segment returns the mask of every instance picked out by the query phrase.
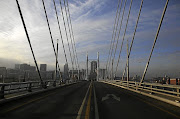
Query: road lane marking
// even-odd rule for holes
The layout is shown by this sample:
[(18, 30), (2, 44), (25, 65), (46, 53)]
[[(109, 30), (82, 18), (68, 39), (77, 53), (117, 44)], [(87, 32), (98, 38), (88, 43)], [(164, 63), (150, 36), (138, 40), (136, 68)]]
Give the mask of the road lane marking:
[(89, 119), (90, 115), (90, 110), (91, 102), (92, 88), (92, 84), (90, 90), (90, 91), (87, 104), (86, 109), (85, 115), (85, 119)]
[(99, 119), (99, 115), (98, 110), (97, 102), (96, 98), (97, 100), (96, 96), (94, 82), (93, 84), (93, 88), (94, 94), (94, 98), (95, 110), (95, 119)]
[[(137, 99), (143, 102), (156, 108), (171, 115), (175, 117), (180, 119), (180, 116), (177, 115), (168, 111), (153, 104), (149, 102), (145, 101), (140, 98), (137, 97), (132, 94), (124, 93), (131, 96), (132, 96)], [(103, 82), (103, 83), (111, 85), (116, 87), (120, 87), (121, 88), (120, 86), (116, 84)], [(127, 89), (126, 88), (126, 90), (127, 90)]]
[(120, 97), (115, 96), (117, 95), (112, 94), (108, 94), (104, 97), (102, 97), (102, 101), (104, 101), (110, 98), (112, 98), (118, 101), (120, 101)]
[(89, 90), (92, 84), (92, 82), (90, 83), (84, 98), (80, 108), (78, 112), (78, 114), (76, 118), (76, 119), (80, 119), (81, 118), (81, 114), (86, 100)]

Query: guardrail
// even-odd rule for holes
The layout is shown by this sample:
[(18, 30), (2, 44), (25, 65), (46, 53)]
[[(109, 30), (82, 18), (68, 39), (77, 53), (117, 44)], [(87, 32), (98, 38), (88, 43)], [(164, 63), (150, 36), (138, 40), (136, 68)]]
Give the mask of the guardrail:
[(180, 100), (180, 86), (178, 85), (169, 85), (165, 84), (149, 83), (141, 83), (141, 85), (138, 84), (140, 84), (139, 82), (129, 81), (112, 80), (108, 80), (104, 81), (104, 82), (114, 85), (130, 90), (136, 92), (147, 95), (147, 96), (152, 95), (149, 97), (157, 97), (170, 100), (175, 102), (179, 102)]
[(71, 83), (69, 82), (62, 82), (58, 80), (48, 80), (46, 81), (41, 82), (39, 81), (20, 82), (6, 83), (0, 83), (0, 99), (6, 98), (4, 97), (7, 95), (12, 94), (16, 94), (22, 92), (31, 92), (36, 90), (39, 89), (39, 90), (48, 88), (49, 87), (54, 87), (68, 83)]

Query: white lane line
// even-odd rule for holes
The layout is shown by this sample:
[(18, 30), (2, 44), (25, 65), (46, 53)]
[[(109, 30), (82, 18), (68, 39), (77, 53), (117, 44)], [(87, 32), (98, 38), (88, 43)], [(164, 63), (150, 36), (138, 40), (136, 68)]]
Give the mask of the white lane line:
[(94, 82), (93, 84), (94, 95), (94, 99), (95, 109), (95, 119), (99, 119), (99, 116), (97, 103), (96, 96)]
[(80, 119), (81, 118), (81, 114), (86, 100), (90, 87), (92, 82), (89, 84), (89, 86), (84, 98), (80, 108), (78, 112), (78, 114), (76, 118), (76, 119)]

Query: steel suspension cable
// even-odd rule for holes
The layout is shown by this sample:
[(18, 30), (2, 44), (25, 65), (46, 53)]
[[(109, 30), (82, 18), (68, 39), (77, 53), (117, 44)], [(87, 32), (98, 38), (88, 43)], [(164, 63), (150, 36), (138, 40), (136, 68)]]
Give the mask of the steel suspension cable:
[[(110, 68), (110, 64), (112, 60), (112, 66), (113, 66), (112, 55), (114, 50), (114, 43), (115, 43), (116, 35), (117, 34), (117, 29), (119, 24), (119, 18), (120, 18), (121, 8), (122, 7), (122, 2), (123, 0), (121, 1), (120, 10), (119, 9), (118, 20), (117, 20), (117, 24), (115, 29), (115, 34), (114, 34), (113, 43), (112, 42), (111, 53), (110, 53), (110, 59), (109, 60), (110, 62), (109, 62), (108, 72)], [(125, 0), (125, 3), (124, 3), (123, 15), (122, 16), (124, 15), (124, 10), (125, 10), (126, 2), (127, 2), (127, 0)], [(122, 25), (122, 19), (121, 19), (121, 25)], [(120, 28), (122, 27), (120, 26)], [(123, 17), (122, 17), (123, 18)]]
[(167, 7), (169, 0), (167, 0), (162, 14), (159, 25), (157, 31), (154, 41), (151, 51), (148, 61), (144, 70), (144, 72), (142, 76), (142, 78), (139, 84), (140, 86), (142, 82), (143, 82), (148, 68), (152, 54), (155, 47), (156, 42), (159, 34), (162, 23), (164, 18)]
[(106, 65), (106, 70), (108, 74), (107, 68), (109, 63), (109, 58), (112, 45), (112, 44), (114, 33), (116, 22), (117, 17), (118, 13), (120, 0), (118, 2), (118, 6), (117, 7), (115, 19), (113, 27), (112, 39), (111, 40), (110, 47), (108, 55), (108, 57)]
[(23, 25), (26, 35), (28, 42), (31, 50), (31, 54), (32, 53), (35, 65), (38, 72), (38, 73), (41, 83), (43, 82), (40, 72), (37, 62), (35, 57), (31, 43), (28, 33), (24, 19), (22, 14), (20, 6), (18, 0), (16, 0), (17, 5), (19, 12)]
[(63, 20), (65, 30), (67, 41), (70, 54), (70, 57), (72, 65), (72, 69), (74, 70), (74, 66), (72, 58), (72, 56), (70, 48), (69, 41), (67, 33), (66, 25), (64, 17), (63, 10), (61, 2), (61, 0), (59, 0), (60, 4), (61, 12)]
[(76, 56), (76, 60), (78, 65), (79, 71), (80, 69), (80, 68), (77, 55), (76, 47), (75, 43), (73, 30), (72, 26), (70, 13), (69, 9), (68, 0), (67, 1), (67, 5), (69, 16), (70, 24), (73, 38), (74, 45)]
[(65, 0), (63, 0), (64, 2), (65, 11), (67, 23), (68, 28), (70, 36), (72, 49), (73, 53), (72, 51), (73, 57), (73, 62), (75, 63), (76, 67), (77, 70), (77, 66), (75, 56), (73, 45), (72, 39), (71, 32), (69, 24), (69, 18), (67, 14), (67, 10), (65, 2)]
[(59, 20), (59, 19), (56, 6), (55, 0), (53, 0), (55, 11), (58, 25), (60, 35), (62, 42), (64, 52), (66, 63), (68, 63), (67, 60), (66, 52), (64, 47), (62, 34), (60, 25)]
[(131, 9), (132, 3), (133, 0), (131, 0), (130, 6), (129, 9), (128, 16), (126, 24), (125, 29), (123, 36), (123, 37), (120, 50), (118, 60), (116, 67), (116, 69), (115, 76), (117, 72), (117, 68), (119, 63), (121, 53), (124, 40), (127, 28), (129, 18)]
[(117, 39), (115, 48), (114, 55), (112, 59), (112, 70), (111, 70), (113, 74), (113, 65), (114, 61), (117, 48), (118, 43), (121, 30), (122, 26), (122, 24), (124, 16), (125, 9), (126, 5), (126, 1), (125, 0), (124, 9), (123, 7), (123, 12), (122, 16), (119, 30)]
[[(63, 46), (63, 51), (64, 51), (65, 59), (67, 64), (68, 64), (67, 55), (66, 55), (65, 47), (64, 48), (63, 37), (62, 37), (61, 27), (60, 28), (59, 17), (58, 17), (57, 8), (56, 8), (56, 3), (55, 3), (55, 0), (53, 0), (53, 3), (54, 3), (55, 14), (56, 13), (56, 19), (57, 19), (58, 27), (59, 28), (60, 37), (61, 37), (62, 45)], [(68, 71), (68, 76), (71, 76), (69, 75), (69, 71)], [(68, 70), (69, 70), (69, 69)]]
[[(135, 28), (134, 31), (131, 43), (128, 55), (128, 59), (130, 56), (131, 52), (134, 41), (135, 36), (138, 24), (140, 16), (143, 3), (143, 0), (141, 2), (141, 3), (138, 15)], [(122, 77), (123, 80), (123, 76), (124, 77), (127, 65), (127, 61), (126, 63)]]
[[(56, 59), (57, 57), (57, 56), (54, 44), (53, 40), (50, 26), (47, 14), (45, 6), (44, 0), (42, 0), (42, 2), (44, 10), (47, 23), (49, 32), (50, 34), (50, 36), (53, 48)], [(59, 72), (60, 72), (60, 67), (58, 61), (57, 59), (57, 61)], [(61, 78), (62, 80), (62, 74), (61, 73), (59, 74)]]

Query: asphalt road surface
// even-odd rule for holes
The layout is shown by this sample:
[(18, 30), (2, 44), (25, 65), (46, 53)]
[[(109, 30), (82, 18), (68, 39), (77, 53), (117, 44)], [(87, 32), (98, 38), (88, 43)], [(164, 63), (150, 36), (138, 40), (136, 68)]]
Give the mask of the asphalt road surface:
[(174, 112), (167, 110), (169, 109), (165, 109), (162, 105), (166, 105), (165, 106), (167, 105), (165, 104), (160, 105), (159, 102), (152, 101), (150, 104), (149, 101), (151, 99), (143, 99), (142, 97), (135, 95), (134, 95), (123, 89), (110, 85), (99, 82), (96, 82), (95, 85), (96, 94), (99, 113), (99, 118), (102, 119), (174, 119), (179, 118), (180, 116), (178, 117), (178, 112), (177, 112), (179, 108), (169, 107), (167, 108), (172, 108), (172, 110), (176, 111), (176, 113), (172, 113)]
[(18, 101), (9, 103), (1, 107), (0, 108), (0, 119), (76, 119), (81, 105), (87, 91), (90, 84), (90, 82), (84, 81), (82, 81), (82, 82), (68, 86), (58, 89), (57, 89), (54, 91), (47, 92), (47, 93), (32, 97), (27, 99), (19, 100)]
[(41, 94), (35, 95), (7, 103), (0, 106), (0, 119), (175, 119), (179, 117), (180, 113), (179, 108), (175, 107), (169, 105), (141, 95), (133, 93), (123, 89), (110, 85), (100, 82), (93, 82), (83, 81), (78, 83), (45, 92)]

